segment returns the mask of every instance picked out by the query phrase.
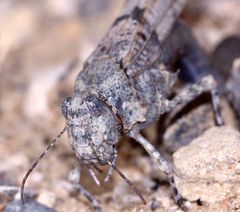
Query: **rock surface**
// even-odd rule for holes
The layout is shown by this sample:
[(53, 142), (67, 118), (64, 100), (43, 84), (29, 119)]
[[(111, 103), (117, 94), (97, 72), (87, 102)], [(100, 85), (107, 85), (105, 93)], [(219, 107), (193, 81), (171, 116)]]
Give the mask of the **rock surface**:
[[(174, 155), (174, 163), (178, 172), (178, 176), (176, 176), (176, 182), (179, 190), (183, 197), (191, 201), (198, 200), (202, 202), (203, 206), (201, 206), (204, 211), (235, 211), (240, 209), (240, 189), (239, 185), (240, 181), (240, 133), (237, 131), (228, 127), (212, 127), (201, 136), (196, 139), (189, 145), (178, 150)], [(192, 211), (197, 210), (196, 206), (193, 206)]]

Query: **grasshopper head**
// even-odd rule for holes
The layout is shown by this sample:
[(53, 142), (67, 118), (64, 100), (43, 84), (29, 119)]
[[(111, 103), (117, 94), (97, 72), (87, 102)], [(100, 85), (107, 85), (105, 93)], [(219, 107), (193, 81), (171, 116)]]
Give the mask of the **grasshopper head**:
[(75, 96), (66, 98), (63, 103), (62, 108), (62, 113), (66, 119), (68, 135), (69, 135), (71, 145), (76, 155), (80, 160), (84, 164), (106, 164), (108, 160), (112, 161), (115, 151), (115, 146), (118, 140), (118, 136), (116, 124), (111, 109), (101, 100), (94, 95), (90, 95), (83, 99), (79, 96)]

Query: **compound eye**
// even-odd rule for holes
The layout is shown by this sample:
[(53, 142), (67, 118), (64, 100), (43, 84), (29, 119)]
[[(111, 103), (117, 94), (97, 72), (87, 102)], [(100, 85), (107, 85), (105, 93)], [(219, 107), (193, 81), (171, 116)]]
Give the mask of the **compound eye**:
[(72, 97), (68, 97), (66, 98), (65, 98), (62, 104), (62, 113), (65, 118), (67, 118), (68, 112), (68, 108), (71, 103), (72, 99)]

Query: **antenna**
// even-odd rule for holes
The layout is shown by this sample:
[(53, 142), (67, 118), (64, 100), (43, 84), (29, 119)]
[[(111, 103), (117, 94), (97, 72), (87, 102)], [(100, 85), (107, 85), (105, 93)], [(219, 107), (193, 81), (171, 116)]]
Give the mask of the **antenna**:
[(24, 204), (24, 188), (26, 181), (30, 174), (33, 170), (44, 157), (48, 152), (56, 143), (62, 135), (63, 135), (67, 128), (66, 129), (66, 125), (63, 130), (59, 133), (55, 139), (51, 141), (51, 143), (47, 146), (46, 150), (42, 153), (32, 165), (25, 175), (22, 181), (21, 188), (21, 202), (23, 206)]

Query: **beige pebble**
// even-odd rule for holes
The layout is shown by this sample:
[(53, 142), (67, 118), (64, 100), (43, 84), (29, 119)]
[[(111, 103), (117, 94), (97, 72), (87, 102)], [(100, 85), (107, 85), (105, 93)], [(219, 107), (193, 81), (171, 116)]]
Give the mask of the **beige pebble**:
[[(201, 136), (196, 139), (189, 145), (178, 150), (174, 155), (174, 163), (181, 176), (179, 177), (175, 176), (177, 186), (183, 197), (189, 200), (195, 200), (199, 199), (204, 202), (207, 202), (210, 207), (216, 203), (221, 207), (224, 205), (226, 208), (226, 201), (230, 201), (239, 206), (240, 204), (240, 192), (239, 188), (240, 178), (239, 172), (240, 158), (240, 133), (236, 130), (226, 127), (212, 127)], [(226, 210), (230, 210), (228, 207)]]

